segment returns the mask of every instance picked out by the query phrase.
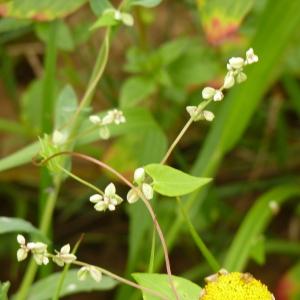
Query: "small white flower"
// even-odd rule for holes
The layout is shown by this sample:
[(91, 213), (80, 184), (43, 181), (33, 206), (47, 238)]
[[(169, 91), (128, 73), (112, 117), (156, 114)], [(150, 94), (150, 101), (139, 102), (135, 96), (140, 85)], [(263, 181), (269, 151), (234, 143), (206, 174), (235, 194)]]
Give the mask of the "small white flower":
[(123, 23), (128, 26), (133, 26), (134, 22), (134, 20), (131, 14), (126, 13), (122, 13), (122, 14), (121, 18)]
[(104, 117), (102, 121), (103, 126), (104, 125), (108, 125), (114, 123), (117, 125), (121, 124), (126, 122), (126, 120), (124, 116), (122, 111), (115, 109), (108, 111), (106, 115)]
[(66, 142), (67, 138), (67, 134), (64, 133), (58, 130), (54, 130), (54, 131), (52, 135), (52, 143), (56, 146), (58, 146), (62, 145)]
[(63, 264), (69, 264), (76, 260), (76, 256), (74, 254), (70, 253), (70, 246), (68, 243), (61, 248), (59, 252), (57, 250), (56, 253), (57, 253), (55, 257), (53, 257), (53, 262), (54, 262), (58, 265), (62, 267), (65, 265)]
[(89, 115), (89, 120), (92, 124), (97, 125), (101, 124), (101, 118), (97, 115), (91, 115), (90, 117)]
[(17, 251), (17, 259), (18, 261), (22, 261), (26, 259), (28, 255), (29, 250), (30, 251), (26, 245), (26, 241), (24, 236), (20, 234), (18, 234), (17, 237), (17, 242), (19, 243), (20, 247)]
[(203, 112), (203, 116), (205, 120), (209, 121), (213, 121), (214, 117), (215, 117), (213, 113), (211, 111), (205, 110)]
[(110, 136), (110, 132), (107, 126), (103, 126), (105, 127), (101, 127), (99, 130), (99, 134), (102, 139), (107, 140)]
[(27, 244), (28, 249), (30, 250), (33, 255), (33, 257), (37, 264), (40, 265), (44, 264), (45, 265), (49, 263), (47, 248), (47, 245), (41, 242), (31, 242)]
[(153, 189), (151, 185), (146, 183), (143, 183), (141, 188), (144, 195), (147, 200), (151, 200), (153, 197)]
[(247, 80), (247, 75), (245, 73), (241, 72), (239, 72), (236, 77), (237, 82), (240, 83), (241, 83)]
[(247, 50), (246, 55), (246, 63), (249, 64), (255, 63), (259, 61), (257, 60), (259, 60), (257, 54), (256, 56), (253, 50), (253, 48), (251, 48)]
[(116, 194), (116, 189), (114, 184), (110, 183), (105, 189), (104, 194), (103, 196), (99, 194), (95, 194), (90, 197), (90, 202), (95, 203), (94, 208), (98, 211), (103, 211), (107, 210), (114, 211), (116, 206), (122, 202), (123, 200), (121, 197)]
[(228, 62), (227, 69), (229, 66), (229, 69), (241, 69), (244, 65), (245, 62), (243, 58), (239, 57), (233, 57), (229, 59), (229, 64)]
[(226, 89), (228, 89), (232, 87), (235, 83), (235, 81), (234, 76), (232, 71), (229, 71), (226, 75), (224, 81), (223, 87)]
[(144, 168), (137, 168), (134, 173), (134, 180), (137, 184), (141, 184), (145, 179), (145, 172)]
[(216, 91), (214, 97), (213, 95), (213, 100), (216, 101), (221, 101), (224, 97), (223, 93), (221, 92), (223, 91), (217, 90)]
[(122, 19), (122, 15), (120, 11), (119, 10), (115, 10), (114, 12), (114, 16), (115, 20), (120, 21)]
[(128, 193), (127, 194), (127, 199), (128, 203), (132, 204), (138, 201), (140, 197), (139, 196), (135, 189), (130, 189)]
[(214, 88), (210, 87), (205, 87), (202, 91), (202, 97), (205, 99), (209, 99), (213, 97), (215, 95), (216, 91)]
[(82, 281), (86, 279), (87, 274), (91, 274), (90, 275), (96, 282), (100, 282), (102, 278), (102, 274), (100, 270), (93, 266), (85, 266), (81, 268), (80, 268), (78, 272), (77, 273), (78, 280)]

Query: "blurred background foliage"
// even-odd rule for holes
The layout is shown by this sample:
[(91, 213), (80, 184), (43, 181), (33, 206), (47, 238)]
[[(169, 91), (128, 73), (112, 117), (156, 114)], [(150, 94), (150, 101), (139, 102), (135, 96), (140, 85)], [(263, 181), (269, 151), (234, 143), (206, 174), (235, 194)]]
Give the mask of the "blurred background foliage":
[[(139, 5), (133, 6), (134, 26), (130, 28), (121, 27), (113, 31), (108, 64), (94, 96), (93, 107), (94, 111), (103, 111), (113, 107), (121, 107), (128, 121), (124, 126), (112, 128), (112, 138), (108, 141), (100, 141), (96, 132), (81, 136), (75, 150), (103, 159), (129, 178), (136, 167), (152, 162), (159, 162), (171, 141), (187, 120), (186, 105), (198, 105), (201, 100), (201, 89), (207, 85), (218, 87), (222, 84), (227, 59), (232, 56), (242, 56), (246, 49), (253, 47), (260, 59), (259, 64), (249, 67), (248, 80), (228, 93), (221, 104), (211, 106), (216, 118), (212, 124), (195, 123), (185, 136), (174, 153), (169, 164), (198, 176), (211, 176), (215, 179), (208, 189), (184, 199), (192, 222), (211, 250), (228, 269), (247, 270), (270, 286), (276, 298), (281, 300), (300, 299), (300, 250), (299, 159), (300, 73), (300, 1), (224, 0), (130, 0)], [(0, 179), (1, 215), (24, 219), (36, 225), (41, 215), (44, 188), (43, 171), (29, 163), (38, 150), (37, 137), (52, 131), (62, 90), (76, 102), (83, 95), (100, 46), (103, 42), (104, 29), (90, 30), (96, 19), (109, 4), (106, 0), (74, 0), (64, 1), (15, 0), (0, 2), (0, 97), (1, 101), (0, 122)], [(77, 241), (81, 233), (86, 233), (78, 253), (82, 261), (89, 261), (121, 274), (129, 275), (133, 271), (146, 271), (149, 259), (152, 230), (151, 221), (141, 203), (120, 209), (114, 214), (100, 214), (92, 210), (87, 200), (90, 194), (88, 189), (68, 179), (61, 190), (52, 222), (53, 246)], [(174, 199), (160, 197), (153, 202), (168, 241), (174, 271), (202, 285), (204, 276), (211, 273), (190, 236)], [(15, 262), (15, 234), (4, 230), (5, 222), (0, 221), (0, 280), (11, 282), (11, 291), (16, 291), (25, 267)], [(110, 175), (85, 162), (73, 161), (75, 173), (101, 187), (112, 180)], [(69, 299), (138, 299), (138, 295), (128, 288), (121, 287), (110, 292), (73, 296)], [(271, 211), (269, 205), (273, 201), (278, 202), (281, 209)], [(161, 271), (161, 258), (158, 251), (155, 268)], [(41, 279), (51, 271), (46, 268), (39, 273)], [(126, 195), (126, 188), (119, 184), (118, 188)]]

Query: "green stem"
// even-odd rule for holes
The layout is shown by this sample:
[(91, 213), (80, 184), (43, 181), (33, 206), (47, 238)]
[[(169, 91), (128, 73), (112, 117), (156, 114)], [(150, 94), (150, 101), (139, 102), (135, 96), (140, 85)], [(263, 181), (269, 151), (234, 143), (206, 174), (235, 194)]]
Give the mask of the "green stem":
[(217, 260), (213, 255), (205, 244), (200, 236), (191, 222), (179, 197), (176, 197), (177, 201), (179, 207), (183, 217), (187, 225), (191, 235), (195, 243), (204, 257), (211, 268), (213, 272), (217, 272), (221, 269), (220, 265)]
[(148, 270), (148, 273), (153, 273), (154, 267), (155, 254), (156, 238), (156, 233), (155, 229), (153, 229), (152, 240), (151, 247), (150, 258)]

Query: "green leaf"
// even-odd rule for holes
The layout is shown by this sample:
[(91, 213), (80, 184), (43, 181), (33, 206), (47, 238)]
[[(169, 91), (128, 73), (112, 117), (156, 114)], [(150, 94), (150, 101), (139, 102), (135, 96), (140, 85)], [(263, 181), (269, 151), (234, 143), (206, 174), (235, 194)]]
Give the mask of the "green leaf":
[[(135, 280), (141, 285), (145, 287), (149, 288), (158, 292), (165, 296), (166, 298), (171, 300), (176, 299), (174, 293), (170, 287), (169, 279), (168, 275), (162, 274), (155, 274), (137, 273), (131, 274)], [(201, 291), (201, 287), (190, 281), (186, 279), (175, 276), (172, 276), (180, 300), (199, 300), (200, 295)], [(143, 300), (158, 300), (161, 298), (154, 296), (150, 295), (149, 293), (143, 292)]]
[(265, 263), (266, 255), (265, 242), (265, 238), (262, 236), (257, 236), (254, 240), (253, 238), (253, 243), (249, 251), (249, 255), (254, 261), (260, 265), (262, 265)]
[(291, 197), (300, 196), (300, 184), (288, 184), (273, 189), (260, 197), (248, 213), (235, 236), (233, 241), (228, 251), (223, 266), (230, 271), (242, 271), (244, 268), (249, 258), (250, 252), (253, 244), (264, 231), (271, 220), (274, 214), (271, 209), (270, 202), (275, 202), (280, 205)]
[[(69, 270), (66, 276), (61, 290), (60, 297), (71, 295), (78, 293), (95, 291), (104, 290), (109, 290), (115, 287), (117, 283), (112, 279), (106, 276), (103, 276), (101, 282), (96, 282), (88, 276), (85, 281), (79, 281), (77, 278), (77, 270), (73, 269)], [(28, 300), (45, 300), (52, 299), (53, 293), (59, 282), (61, 274), (61, 272), (58, 272), (38, 281), (30, 287), (29, 293)]]
[[(67, 24), (65, 23), (61, 20), (58, 20), (56, 24), (56, 31), (55, 35), (56, 47), (62, 50), (69, 51), (75, 50), (74, 49), (74, 41), (70, 30)], [(36, 23), (35, 28), (36, 33), (39, 38), (40, 39), (45, 43), (47, 43), (49, 39), (51, 28), (51, 24), (47, 23)]]
[(8, 300), (8, 291), (10, 287), (10, 283), (8, 282), (0, 282), (0, 299), (3, 300)]
[(153, 180), (153, 187), (155, 191), (163, 195), (172, 197), (176, 196), (180, 196), (188, 194), (196, 190), (210, 182), (212, 180), (209, 178), (205, 178), (195, 177), (178, 170), (171, 167), (159, 164), (150, 164), (144, 167), (146, 172)]
[(75, 112), (77, 108), (78, 100), (77, 102), (77, 97), (75, 92), (71, 85), (66, 85), (60, 93), (58, 99), (56, 103), (55, 112), (55, 128), (60, 128), (67, 124), (67, 123)]
[(128, 0), (127, 3), (127, 5), (131, 5), (147, 7), (154, 7), (158, 5), (163, 1), (161, 0)]
[(1, 159), (0, 160), (0, 172), (6, 170), (19, 166), (23, 165), (31, 161), (34, 156), (38, 153), (40, 148), (38, 142), (37, 142), (28, 146), (9, 155)]
[(4, 3), (0, 4), (0, 11), (2, 12), (2, 16), (6, 16), (15, 18), (28, 19), (32, 19), (42, 21), (47, 21), (52, 20), (56, 18), (61, 18), (75, 11), (83, 5), (88, 0), (74, 0), (70, 1), (52, 0), (25, 0), (14, 0)]
[(93, 30), (102, 27), (107, 27), (114, 26), (120, 23), (119, 22), (119, 21), (115, 19), (115, 11), (113, 10), (108, 10), (110, 11), (105, 11), (96, 21), (91, 27), (90, 30)]
[(20, 233), (24, 232), (27, 233), (32, 234), (44, 241), (48, 241), (42, 233), (30, 223), (22, 219), (18, 218), (14, 218), (2, 216), (0, 218), (0, 234), (12, 233), (13, 232)]
[(89, 2), (92, 10), (95, 15), (98, 16), (102, 15), (105, 10), (108, 9), (112, 9), (113, 7), (113, 5), (109, 2), (111, 1), (105, 0), (100, 0), (102, 1), (96, 0), (90, 0)]
[(235, 33), (238, 29), (240, 24), (245, 16), (249, 11), (253, 5), (254, 0), (211, 0), (207, 1), (201, 0), (197, 0), (199, 11), (201, 17), (201, 21), (208, 40), (214, 44), (219, 43), (227, 37)]
[(156, 88), (156, 85), (154, 81), (149, 78), (139, 76), (135, 76), (130, 78), (126, 80), (122, 87), (121, 91), (120, 100), (120, 105), (122, 108), (134, 106), (154, 92)]

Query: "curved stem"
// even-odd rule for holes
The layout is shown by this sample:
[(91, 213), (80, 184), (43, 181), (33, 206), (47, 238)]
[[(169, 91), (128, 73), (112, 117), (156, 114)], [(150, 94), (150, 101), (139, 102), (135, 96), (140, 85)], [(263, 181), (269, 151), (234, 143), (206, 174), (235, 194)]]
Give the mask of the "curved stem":
[(144, 196), (139, 189), (138, 189), (128, 180), (121, 174), (113, 168), (101, 161), (89, 156), (80, 153), (74, 152), (70, 152), (64, 151), (66, 152), (60, 152), (53, 155), (40, 163), (44, 164), (56, 156), (65, 155), (77, 157), (91, 162), (97, 165), (113, 174), (131, 188), (135, 190), (140, 197), (144, 203), (150, 214), (160, 239), (162, 246), (165, 259), (166, 270), (169, 278), (170, 285), (172, 289), (177, 300), (180, 300), (176, 290), (172, 277), (170, 262), (166, 243), (162, 231), (155, 214), (150, 203)]
[[(182, 129), (177, 136), (167, 151), (167, 152), (161, 161), (161, 164), (165, 164), (170, 156), (174, 149), (177, 145), (183, 136), (191, 125), (193, 123), (194, 119), (195, 118), (191, 117), (190, 118)], [(212, 100), (213, 99), (209, 99), (199, 104), (195, 113), (195, 115), (196, 115), (202, 111)]]

